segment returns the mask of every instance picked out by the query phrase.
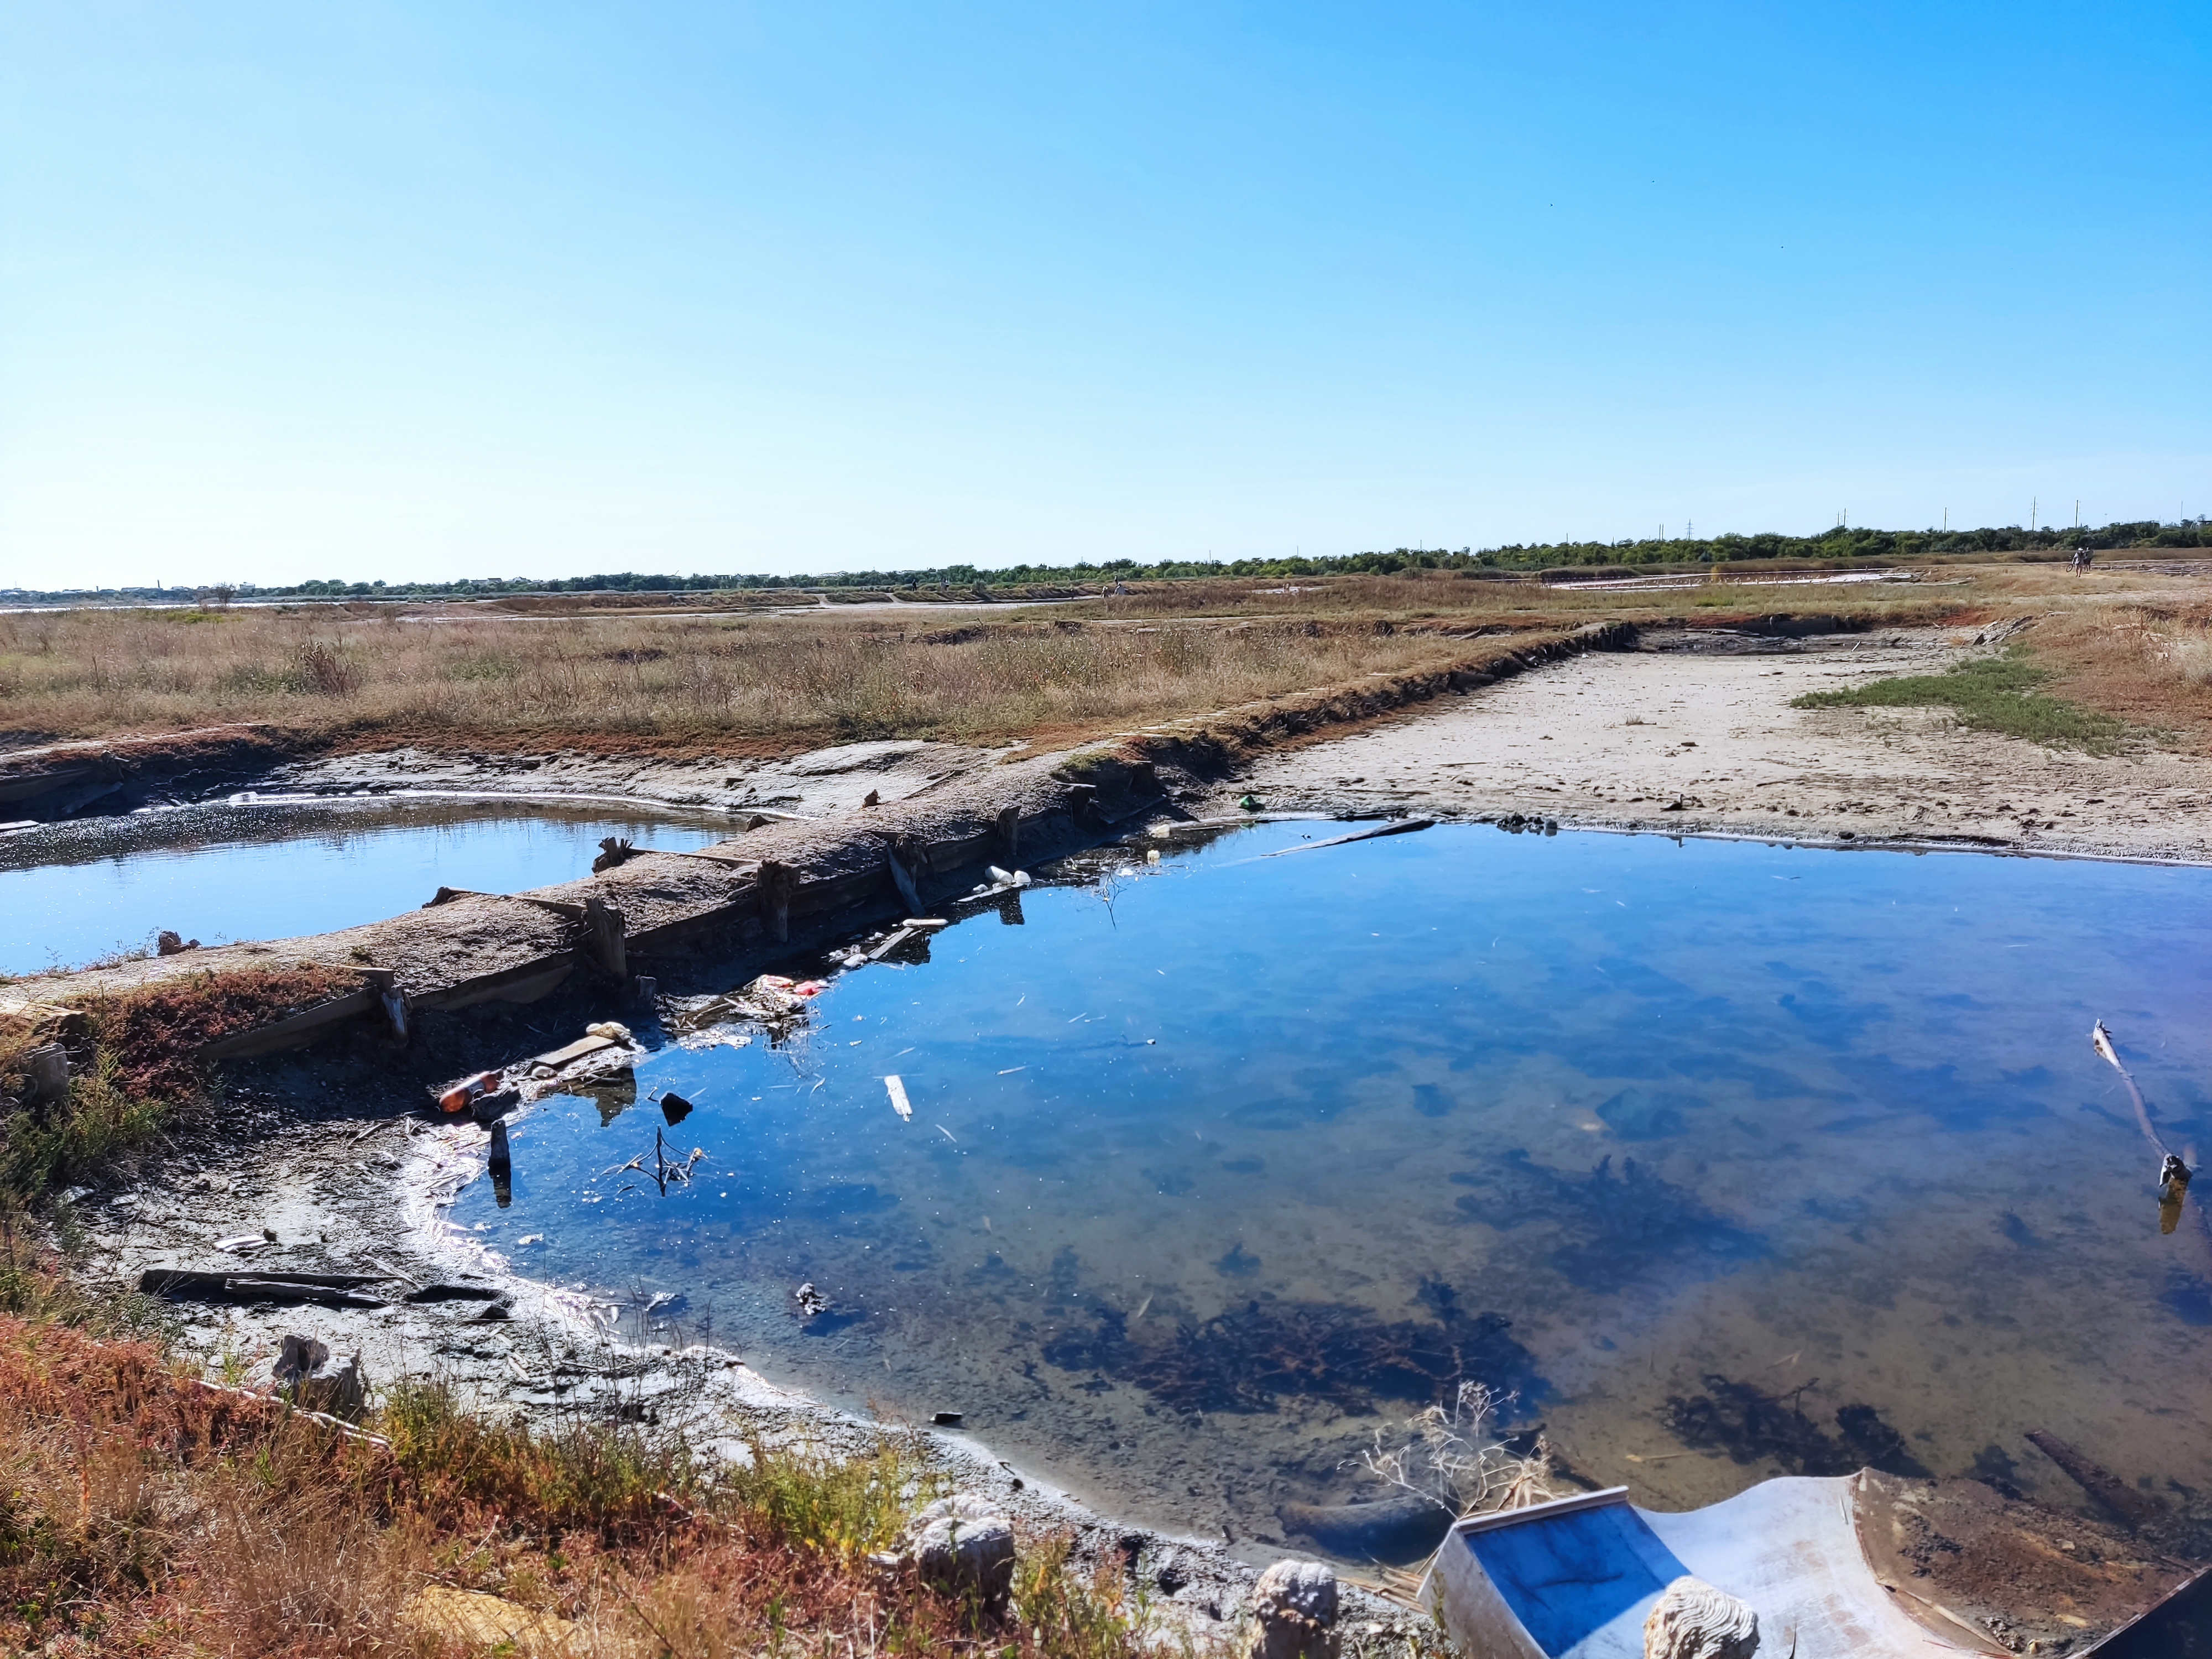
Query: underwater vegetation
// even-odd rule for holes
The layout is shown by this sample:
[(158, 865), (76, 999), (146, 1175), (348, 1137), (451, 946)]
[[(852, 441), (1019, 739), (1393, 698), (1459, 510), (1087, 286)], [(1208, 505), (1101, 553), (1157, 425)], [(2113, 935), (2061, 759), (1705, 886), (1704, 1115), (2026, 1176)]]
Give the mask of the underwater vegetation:
[(1864, 1466), (1909, 1478), (1928, 1478), (1931, 1472), (1911, 1455), (1901, 1435), (1868, 1405), (1848, 1404), (1833, 1413), (1837, 1431), (1832, 1434), (1804, 1413), (1801, 1401), (1817, 1379), (1785, 1395), (1768, 1395), (1749, 1384), (1715, 1373), (1701, 1377), (1705, 1392), (1691, 1396), (1668, 1396), (1663, 1414), (1668, 1427), (1685, 1446), (1723, 1450), (1738, 1465), (1771, 1461), (1792, 1475), (1832, 1476), (1853, 1474)]
[(1419, 1297), (1434, 1318), (1384, 1321), (1365, 1308), (1344, 1304), (1255, 1298), (1201, 1322), (1177, 1321), (1171, 1328), (1132, 1333), (1128, 1316), (1113, 1309), (1100, 1310), (1087, 1327), (1064, 1329), (1042, 1345), (1046, 1361), (1064, 1371), (1092, 1371), (1143, 1389), (1176, 1411), (1251, 1413), (1273, 1412), (1285, 1396), (1326, 1401), (1348, 1412), (1369, 1412), (1378, 1400), (1436, 1401), (1449, 1398), (1462, 1381), (1478, 1381), (1533, 1401), (1546, 1387), (1528, 1350), (1508, 1334), (1510, 1322), (1496, 1312), (1468, 1313), (1449, 1285), (1430, 1279), (1421, 1285)]
[(1755, 1258), (1766, 1251), (1764, 1239), (1710, 1209), (1687, 1188), (1674, 1185), (1633, 1159), (1624, 1159), (1617, 1174), (1608, 1154), (1583, 1176), (1565, 1175), (1534, 1163), (1524, 1149), (1515, 1148), (1483, 1170), (1454, 1172), (1449, 1181), (1476, 1189), (1455, 1200), (1455, 1207), (1470, 1218), (1507, 1231), (1548, 1223), (1557, 1229), (1559, 1242), (1547, 1255), (1548, 1263), (1578, 1288), (1593, 1291), (1618, 1290), (1655, 1267), (1692, 1255), (1739, 1261)]

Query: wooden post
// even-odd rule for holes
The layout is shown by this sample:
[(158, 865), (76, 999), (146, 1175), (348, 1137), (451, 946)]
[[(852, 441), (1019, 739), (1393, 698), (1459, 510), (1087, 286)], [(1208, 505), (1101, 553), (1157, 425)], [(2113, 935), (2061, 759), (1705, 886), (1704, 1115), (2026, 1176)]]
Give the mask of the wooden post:
[(409, 1035), (405, 994), (396, 987), (386, 987), (380, 993), (380, 1000), (394, 1037), (401, 1046), (405, 1046)]
[(757, 872), (757, 894), (763, 923), (770, 939), (778, 943), (788, 942), (788, 904), (796, 884), (796, 873), (787, 865), (773, 860), (763, 860)]
[(893, 846), (886, 845), (885, 856), (890, 872), (909, 915), (920, 915), (921, 908), (915, 881)]
[(583, 907), (587, 951), (601, 970), (617, 980), (627, 979), (625, 920), (622, 913), (595, 896), (585, 899)]
[(996, 816), (995, 830), (1001, 848), (1010, 868), (1018, 866), (1020, 819), (1019, 808), (1010, 805), (1000, 809)]

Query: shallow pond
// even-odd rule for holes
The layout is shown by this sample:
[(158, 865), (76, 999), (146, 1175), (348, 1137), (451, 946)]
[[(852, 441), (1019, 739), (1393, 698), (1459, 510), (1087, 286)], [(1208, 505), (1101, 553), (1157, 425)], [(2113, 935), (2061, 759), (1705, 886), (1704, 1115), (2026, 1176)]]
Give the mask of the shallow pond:
[[(2022, 1434), (2047, 1428), (2122, 1474), (2211, 1482), (2212, 1249), (2195, 1213), (2160, 1234), (2150, 1152), (2088, 1030), (2109, 1022), (2173, 1141), (2205, 1139), (2212, 871), (1455, 829), (1261, 859), (1327, 830), (1277, 823), (1145, 866), (1141, 849), (1085, 859), (1004, 916), (988, 912), (937, 937), (929, 960), (839, 975), (789, 1042), (660, 1050), (637, 1068), (635, 1096), (556, 1097), (516, 1127), (512, 1196), (468, 1186), (452, 1219), (529, 1274), (629, 1298), (674, 1292), (670, 1333), (735, 1344), (768, 1373), (915, 1419), (953, 1410), (984, 1440), (1125, 1514), (1207, 1531), (1275, 1536), (1279, 1504), (1374, 1493), (1346, 1459), (1462, 1376), (1510, 1389), (1576, 1470), (1662, 1508), (1705, 1503), (1778, 1471), (1977, 1470), (2069, 1502), (2075, 1494)], [(656, 1139), (703, 1155), (690, 1184), (653, 1182)], [(793, 1297), (804, 1280), (832, 1304), (807, 1318)], [(668, 1090), (692, 1103), (673, 1127), (653, 1097)], [(901, 1079), (912, 1121), (896, 1113), (884, 1077)]]
[(727, 837), (733, 826), (721, 815), (681, 823), (641, 819), (615, 806), (385, 797), (371, 802), (232, 802), (65, 823), (0, 834), (0, 973), (23, 974), (147, 947), (153, 934), (166, 928), (209, 945), (315, 933), (377, 921), (424, 903), (441, 885), (510, 893), (587, 875), (602, 836), (625, 836), (641, 846), (693, 849)]

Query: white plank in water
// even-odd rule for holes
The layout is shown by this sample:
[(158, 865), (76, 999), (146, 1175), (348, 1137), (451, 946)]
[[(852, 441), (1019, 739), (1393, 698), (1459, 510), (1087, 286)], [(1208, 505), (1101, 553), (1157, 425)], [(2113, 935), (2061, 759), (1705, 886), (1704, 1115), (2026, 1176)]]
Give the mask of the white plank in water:
[(895, 1075), (886, 1075), (884, 1079), (892, 1108), (903, 1121), (911, 1121), (912, 1109), (901, 1077)]

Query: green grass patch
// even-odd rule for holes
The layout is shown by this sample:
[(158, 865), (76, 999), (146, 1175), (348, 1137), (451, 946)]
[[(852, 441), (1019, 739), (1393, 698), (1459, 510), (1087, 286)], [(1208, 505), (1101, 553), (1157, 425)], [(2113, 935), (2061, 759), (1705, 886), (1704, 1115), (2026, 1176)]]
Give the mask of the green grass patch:
[(1794, 699), (1792, 706), (1799, 708), (1948, 707), (1963, 726), (2025, 738), (2054, 747), (2071, 747), (2098, 755), (2114, 751), (2126, 731), (2124, 722), (2041, 692), (2051, 674), (2015, 654), (1962, 663), (1940, 674), (1894, 677), (1844, 690), (1808, 693)]

